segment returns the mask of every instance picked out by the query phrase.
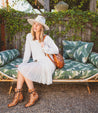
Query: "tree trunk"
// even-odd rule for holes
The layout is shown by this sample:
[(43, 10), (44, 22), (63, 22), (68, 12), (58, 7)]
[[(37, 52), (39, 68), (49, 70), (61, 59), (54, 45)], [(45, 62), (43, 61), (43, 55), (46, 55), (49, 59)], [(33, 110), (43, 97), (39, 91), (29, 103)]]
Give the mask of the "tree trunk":
[(90, 11), (96, 12), (96, 4), (97, 0), (90, 0)]
[(48, 12), (50, 11), (50, 0), (38, 0), (39, 3), (43, 6), (45, 11)]
[(44, 10), (47, 12), (51, 11), (50, 10), (50, 0), (44, 0)]
[(0, 33), (0, 50), (5, 50), (5, 29), (4, 20), (0, 14), (1, 21), (0, 24), (0, 30), (1, 28)]

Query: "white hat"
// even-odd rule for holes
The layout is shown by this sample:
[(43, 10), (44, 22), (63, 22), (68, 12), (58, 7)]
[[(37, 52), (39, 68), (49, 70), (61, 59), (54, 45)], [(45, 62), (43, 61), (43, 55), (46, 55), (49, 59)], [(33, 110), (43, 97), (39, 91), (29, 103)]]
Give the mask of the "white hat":
[(40, 15), (39, 15), (34, 19), (27, 19), (28, 23), (29, 22), (32, 26), (34, 22), (37, 22), (44, 26), (45, 29), (48, 30), (49, 30), (49, 27), (45, 24), (45, 20), (46, 21), (44, 17)]

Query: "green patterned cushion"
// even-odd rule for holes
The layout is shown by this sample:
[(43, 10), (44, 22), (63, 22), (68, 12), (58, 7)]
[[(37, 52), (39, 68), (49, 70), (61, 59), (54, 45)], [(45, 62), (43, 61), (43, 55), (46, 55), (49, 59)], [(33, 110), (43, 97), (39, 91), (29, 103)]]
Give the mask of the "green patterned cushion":
[(75, 60), (83, 63), (86, 63), (91, 52), (93, 47), (93, 43), (92, 42), (88, 43), (89, 42), (83, 42), (81, 40), (77, 48), (74, 53), (74, 55), (73, 55)]
[[(17, 73), (18, 71), (16, 65), (20, 65), (18, 64), (22, 63), (23, 59), (21, 58), (17, 58), (7, 64), (1, 67), (0, 68), (0, 72), (4, 74), (2, 75), (6, 75), (3, 77), (5, 78), (5, 76), (12, 78), (13, 79), (17, 79)], [(29, 62), (32, 62), (34, 60), (30, 59)]]
[(63, 47), (63, 56), (65, 59), (68, 58), (73, 58), (73, 55), (75, 51), (76, 50), (78, 45), (79, 45), (80, 42), (78, 41), (70, 41), (64, 40), (62, 41)]
[(17, 55), (18, 57), (20, 53), (19, 52), (17, 49), (10, 49), (12, 50), (8, 50), (2, 51), (0, 53), (0, 66), (4, 66), (2, 65), (6, 64), (16, 58), (17, 58)]
[(13, 49), (11, 50), (10, 50), (12, 54), (13, 59), (12, 60), (16, 58), (20, 55), (19, 51), (17, 49)]
[[(90, 63), (86, 64), (70, 60), (66, 59), (68, 60), (64, 60), (65, 64), (63, 68), (61, 69), (56, 69), (53, 75), (53, 79), (83, 79), (88, 78), (96, 74), (97, 72), (98, 74), (98, 69), (92, 64)], [(16, 58), (18, 59), (14, 59), (14, 61), (12, 61), (9, 63), (1, 67), (0, 68), (0, 72), (4, 74), (2, 75), (6, 75), (3, 77), (5, 78), (5, 76), (12, 78), (13, 79), (17, 79), (17, 71), (18, 73), (17, 67), (14, 66), (16, 65), (20, 65), (18, 64), (22, 63), (22, 58)], [(33, 61), (31, 58), (29, 62), (32, 62)]]
[(12, 61), (9, 63), (1, 67), (0, 68), (0, 72), (4, 74), (5, 76), (3, 77), (7, 76), (12, 78), (15, 79), (17, 78), (17, 70), (18, 72), (17, 67), (14, 66), (16, 65), (20, 65), (18, 64), (22, 63), (22, 58), (18, 58), (16, 59), (13, 61)]
[(71, 60), (68, 59), (64, 60), (65, 64), (63, 68), (61, 69), (56, 69), (56, 70), (53, 75), (53, 79), (83, 79), (88, 78), (96, 74), (97, 72), (98, 74), (98, 69), (92, 64), (90, 63), (86, 64), (78, 62)]
[(89, 57), (89, 61), (98, 68), (98, 53), (92, 52)]

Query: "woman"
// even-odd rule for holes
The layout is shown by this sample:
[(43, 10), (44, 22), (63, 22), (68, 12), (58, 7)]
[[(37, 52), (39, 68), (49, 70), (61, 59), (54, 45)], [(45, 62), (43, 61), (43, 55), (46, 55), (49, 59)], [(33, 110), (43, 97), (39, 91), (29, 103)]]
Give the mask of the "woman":
[[(26, 82), (28, 89), (28, 90), (30, 94), (30, 99), (28, 103), (24, 106), (27, 107), (32, 106), (38, 99), (38, 95), (36, 91), (35, 90), (33, 82), (36, 82), (49, 85), (52, 84), (52, 75), (54, 71), (56, 68), (55, 64), (52, 62), (46, 54), (50, 54), (51, 58), (53, 58), (51, 54), (58, 54), (59, 52), (58, 48), (55, 44), (53, 40), (47, 35), (45, 37), (44, 33), (44, 29), (47, 30), (49, 30), (49, 28), (45, 23), (45, 18), (42, 16), (38, 15), (35, 19), (28, 19), (28, 22), (32, 25), (31, 32), (32, 33), (28, 33), (26, 37), (25, 50), (24, 54), (23, 61), (18, 67), (18, 71), (17, 86), (15, 89), (15, 95), (13, 101), (7, 106), (10, 107), (15, 106), (15, 105), (23, 100), (22, 89), (22, 88), (24, 81)], [(33, 62), (28, 63), (28, 62), (30, 58), (32, 54), (33, 60)]]

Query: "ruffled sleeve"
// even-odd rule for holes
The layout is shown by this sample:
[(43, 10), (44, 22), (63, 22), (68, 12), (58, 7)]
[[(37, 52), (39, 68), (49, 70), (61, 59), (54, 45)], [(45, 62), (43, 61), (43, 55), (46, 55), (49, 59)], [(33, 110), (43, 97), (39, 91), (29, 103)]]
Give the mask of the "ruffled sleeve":
[(29, 61), (31, 54), (31, 50), (29, 38), (30, 38), (30, 34), (27, 34), (26, 38), (25, 49), (23, 59), (23, 63), (27, 63)]
[(59, 49), (58, 48), (51, 37), (50, 36), (46, 36), (44, 40), (44, 45), (43, 49), (44, 53), (51, 54), (58, 54), (59, 53)]

